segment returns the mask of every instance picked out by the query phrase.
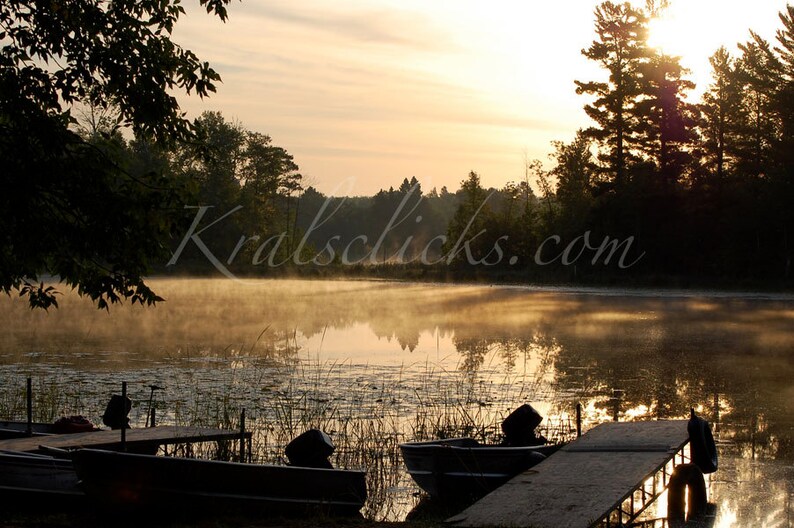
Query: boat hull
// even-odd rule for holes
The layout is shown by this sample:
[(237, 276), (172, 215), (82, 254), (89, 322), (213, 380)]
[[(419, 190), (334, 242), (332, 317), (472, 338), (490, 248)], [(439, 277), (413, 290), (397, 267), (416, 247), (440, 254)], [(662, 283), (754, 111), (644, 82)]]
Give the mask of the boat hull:
[[(27, 436), (27, 430), (28, 426), (27, 422), (13, 421), (0, 421), (0, 439), (4, 439), (19, 438)], [(47, 423), (41, 423), (35, 422), (31, 424), (32, 436), (43, 436), (56, 434), (56, 429), (53, 424)]]
[(546, 445), (519, 447), (479, 446), (473, 439), (454, 439), (401, 444), (400, 448), (408, 471), (416, 483), (432, 497), (447, 501), (468, 500), (482, 496), (497, 488), (518, 474), (539, 463), (560, 447), (555, 445)]
[[(54, 423), (47, 423), (33, 422), (30, 424), (20, 421), (0, 421), (0, 439), (7, 439), (20, 438), (30, 436), (48, 436), (60, 434), (87, 432), (95, 431), (99, 430), (86, 420), (80, 417), (71, 417), (69, 418), (63, 418)], [(29, 425), (31, 434), (28, 436), (28, 429)], [(75, 420), (81, 418), (80, 422)]]
[(38, 508), (44, 505), (51, 506), (78, 505), (84, 498), (84, 494), (78, 485), (78, 479), (71, 461), (47, 456), (24, 453), (0, 452), (0, 493), (4, 504), (24, 508), (32, 504)]
[(73, 453), (73, 461), (82, 486), (88, 496), (104, 503), (137, 507), (144, 506), (180, 513), (218, 511), (269, 513), (298, 513), (313, 508), (332, 513), (354, 513), (362, 507), (366, 498), (365, 474), (360, 471), (304, 468), (288, 466), (262, 465), (122, 453), (84, 449)]

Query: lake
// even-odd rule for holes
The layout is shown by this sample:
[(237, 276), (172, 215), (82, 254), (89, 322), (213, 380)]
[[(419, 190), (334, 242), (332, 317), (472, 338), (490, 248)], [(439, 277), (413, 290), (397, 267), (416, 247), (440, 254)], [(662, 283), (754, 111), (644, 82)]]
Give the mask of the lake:
[(418, 490), (402, 470), (396, 446), (399, 442), (457, 433), (495, 439), (501, 419), (522, 402), (532, 403), (544, 416), (545, 434), (561, 438), (571, 434), (575, 404), (582, 403), (585, 429), (607, 420), (686, 418), (691, 406), (713, 423), (720, 450), (720, 470), (708, 480), (710, 500), (718, 506), (715, 526), (792, 526), (794, 473), (794, 295), (406, 283), (379, 281), (334, 281), (191, 279), (157, 278), (149, 284), (168, 301), (154, 308), (124, 305), (103, 311), (65, 291), (58, 310), (31, 312), (19, 298), (0, 297), (0, 418), (24, 418), (24, 378), (33, 377), (37, 419), (48, 420), (63, 414), (83, 413), (98, 424), (108, 396), (126, 380), (135, 403), (131, 416), (135, 425), (144, 425), (153, 384), (163, 388), (153, 393), (159, 423), (196, 423), (235, 426), (239, 410), (246, 408), (258, 461), (277, 461), (287, 440), (308, 426), (322, 427), (332, 434), (339, 448), (334, 461), (340, 466), (367, 466), (371, 498), (364, 514), (373, 519), (402, 520), (419, 501)]

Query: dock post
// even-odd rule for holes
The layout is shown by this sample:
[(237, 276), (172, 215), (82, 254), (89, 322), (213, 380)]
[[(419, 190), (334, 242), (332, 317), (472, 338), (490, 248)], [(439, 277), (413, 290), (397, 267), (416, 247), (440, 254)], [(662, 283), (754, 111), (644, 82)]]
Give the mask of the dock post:
[(245, 439), (246, 435), (245, 417), (245, 409), (243, 408), (241, 412), (240, 421), (240, 438), (239, 436), (240, 463), (245, 462)]
[(27, 416), (26, 435), (30, 437), (33, 436), (32, 417), (32, 378), (28, 377), (26, 381), (26, 394)]
[(145, 427), (150, 427), (150, 417), (151, 419), (151, 427), (155, 427), (155, 416), (154, 412), (155, 408), (154, 403), (154, 395), (156, 390), (160, 390), (163, 388), (153, 384), (149, 386), (150, 388), (150, 396), (148, 404)]
[(577, 438), (581, 437), (582, 431), (582, 408), (581, 403), (577, 402), (576, 407), (576, 430)]
[(155, 427), (156, 425), (156, 408), (152, 407), (151, 410), (151, 427)]
[[(122, 452), (126, 452), (126, 425), (122, 419), (121, 434), (120, 445), (120, 449)], [(122, 385), (122, 406), (124, 406), (127, 399), (127, 382), (123, 380)]]
[(621, 389), (613, 389), (613, 395), (612, 399), (613, 407), (613, 421), (615, 422), (619, 421), (620, 410), (621, 406), (621, 401), (624, 391)]

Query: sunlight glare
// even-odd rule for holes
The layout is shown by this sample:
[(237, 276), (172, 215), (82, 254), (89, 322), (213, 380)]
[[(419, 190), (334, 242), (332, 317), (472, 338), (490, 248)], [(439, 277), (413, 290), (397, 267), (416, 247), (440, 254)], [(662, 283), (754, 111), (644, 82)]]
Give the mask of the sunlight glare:
[(692, 95), (698, 98), (708, 87), (711, 82), (711, 70), (709, 59), (720, 46), (725, 46), (731, 53), (736, 53), (736, 43), (749, 38), (749, 29), (753, 28), (766, 38), (774, 38), (774, 32), (768, 29), (776, 20), (776, 14), (780, 7), (770, 1), (757, 6), (753, 11), (740, 11), (738, 2), (728, 3), (715, 0), (689, 1), (673, 0), (663, 12), (649, 23), (649, 45), (668, 55), (680, 57), (681, 64), (692, 72), (687, 77), (698, 85)]
[(669, 16), (664, 16), (652, 19), (649, 24), (649, 32), (648, 43), (652, 48), (656, 48), (669, 55), (683, 55), (686, 50), (681, 48), (681, 41), (678, 37), (676, 29), (677, 20)]
[(677, 3), (659, 17), (651, 20), (649, 24), (649, 31), (648, 44), (667, 55), (679, 57), (682, 65), (690, 70), (689, 78), (696, 83), (696, 93), (702, 93), (711, 82), (710, 70), (707, 66), (707, 59), (716, 49), (715, 43), (720, 41), (715, 29), (709, 31), (709, 26), (703, 23), (693, 8), (684, 11), (687, 4)]

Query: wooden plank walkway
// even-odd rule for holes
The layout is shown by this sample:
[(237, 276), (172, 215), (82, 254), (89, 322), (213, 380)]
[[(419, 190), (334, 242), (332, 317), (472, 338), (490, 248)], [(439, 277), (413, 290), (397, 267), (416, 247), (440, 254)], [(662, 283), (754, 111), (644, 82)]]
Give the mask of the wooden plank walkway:
[(518, 476), (446, 522), (463, 527), (483, 527), (488, 526), (538, 528), (587, 528), (598, 523), (616, 509), (652, 476), (665, 467), (688, 442), (687, 420), (649, 422), (616, 422), (599, 425), (546, 460)]
[[(240, 432), (236, 431), (199, 427), (171, 426), (159, 426), (148, 428), (135, 428), (126, 430), (126, 442), (129, 447), (142, 446), (154, 446), (240, 439)], [(117, 447), (120, 443), (120, 430), (104, 430), (103, 431), (28, 437), (0, 440), (0, 450), (31, 452), (38, 450), (41, 445), (63, 449), (86, 448), (106, 448)], [(245, 437), (250, 437), (251, 433), (247, 432)]]

